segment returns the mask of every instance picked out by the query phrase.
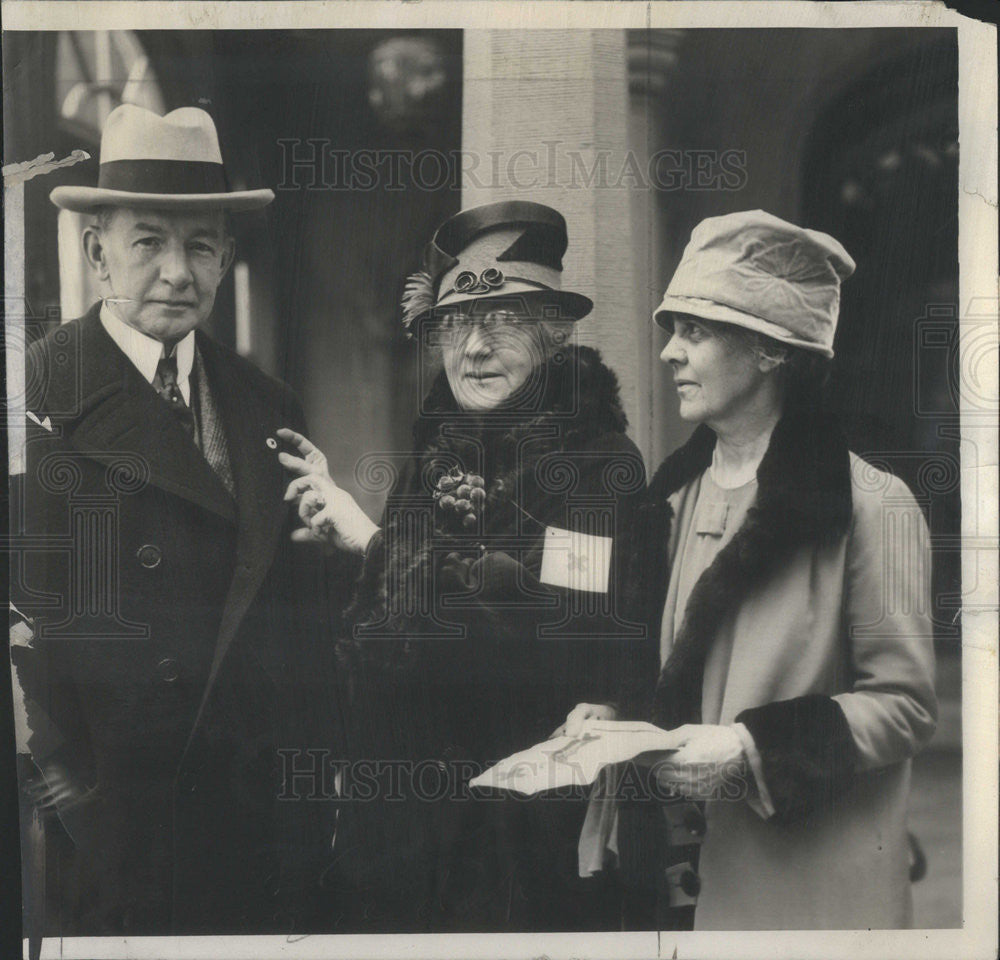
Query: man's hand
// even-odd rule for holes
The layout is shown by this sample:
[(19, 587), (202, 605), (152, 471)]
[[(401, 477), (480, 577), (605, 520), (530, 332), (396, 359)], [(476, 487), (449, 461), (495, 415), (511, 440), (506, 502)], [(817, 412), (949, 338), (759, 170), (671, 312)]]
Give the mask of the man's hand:
[(616, 709), (610, 704), (579, 703), (568, 714), (565, 722), (551, 734), (550, 739), (560, 736), (576, 737), (581, 733), (584, 722), (588, 720), (615, 720), (617, 715)]
[(25, 783), (25, 792), (29, 800), (43, 813), (51, 813), (69, 808), (82, 800), (87, 791), (74, 781), (68, 770), (60, 763), (51, 761), (42, 766), (42, 775)]
[(293, 540), (316, 542), (359, 554), (363, 554), (378, 526), (371, 521), (349, 493), (338, 486), (330, 476), (325, 455), (303, 435), (286, 428), (277, 430), (278, 436), (295, 446), (303, 456), (297, 457), (283, 451), (278, 454), (279, 461), (286, 469), (298, 475), (289, 485), (284, 496), (285, 501), (298, 501), (298, 513), (305, 526), (293, 532)]

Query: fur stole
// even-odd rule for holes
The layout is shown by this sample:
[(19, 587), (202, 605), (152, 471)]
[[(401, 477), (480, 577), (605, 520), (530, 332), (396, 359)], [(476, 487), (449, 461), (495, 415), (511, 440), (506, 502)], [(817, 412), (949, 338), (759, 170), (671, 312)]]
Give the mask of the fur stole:
[[(834, 542), (848, 531), (852, 514), (850, 463), (846, 439), (832, 415), (814, 409), (789, 411), (776, 426), (758, 472), (758, 497), (739, 531), (703, 573), (693, 589), (671, 653), (660, 674), (653, 697), (652, 721), (666, 728), (699, 720), (704, 661), (720, 624), (735, 613), (748, 595), (762, 586), (804, 546)], [(628, 583), (631, 609), (638, 611), (654, 636), (658, 633), (669, 573), (667, 546), (673, 515), (666, 498), (699, 476), (710, 464), (716, 436), (707, 426), (699, 426), (685, 445), (668, 457), (654, 476), (639, 514)]]
[[(440, 534), (434, 530), (432, 493), (439, 476), (456, 466), (485, 478), (484, 534), (541, 538), (544, 525), (562, 503), (558, 494), (541, 492), (537, 478), (542, 459), (554, 454), (572, 455), (612, 434), (623, 435), (628, 423), (620, 401), (618, 380), (594, 348), (569, 346), (556, 353), (528, 381), (536, 386), (533, 393), (490, 412), (466, 412), (459, 410), (443, 370), (436, 378), (413, 428), (413, 455), (387, 500), (382, 533), (370, 549), (354, 601), (347, 613), (357, 647), (378, 648), (381, 661), (406, 661), (414, 637), (442, 634), (434, 618), (433, 569), (434, 546), (441, 547)], [(400, 597), (390, 598), (389, 582), (399, 585)], [(475, 543), (456, 543), (456, 550), (475, 548)], [(412, 521), (422, 513), (424, 522)]]

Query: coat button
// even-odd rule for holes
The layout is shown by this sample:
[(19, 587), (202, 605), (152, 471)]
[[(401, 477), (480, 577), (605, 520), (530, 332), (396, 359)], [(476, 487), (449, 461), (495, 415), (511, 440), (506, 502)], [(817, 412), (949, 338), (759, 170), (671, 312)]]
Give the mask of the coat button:
[(178, 679), (179, 673), (179, 666), (176, 660), (172, 658), (163, 658), (157, 665), (157, 671), (161, 679), (165, 682), (169, 683)]
[(160, 565), (162, 558), (162, 552), (159, 547), (154, 544), (145, 544), (138, 549), (137, 556), (140, 563), (144, 568), (153, 569)]
[(700, 877), (693, 871), (689, 869), (684, 871), (679, 880), (679, 885), (683, 892), (692, 898), (697, 897), (700, 891)]
[(684, 813), (683, 820), (684, 825), (691, 835), (699, 837), (703, 836), (706, 831), (706, 823), (704, 815), (696, 808), (691, 808)]

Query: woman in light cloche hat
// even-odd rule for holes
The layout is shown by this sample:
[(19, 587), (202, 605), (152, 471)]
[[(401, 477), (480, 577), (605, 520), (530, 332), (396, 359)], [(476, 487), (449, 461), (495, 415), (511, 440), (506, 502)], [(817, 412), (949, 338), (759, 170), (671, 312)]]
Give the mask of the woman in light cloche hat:
[[(911, 918), (905, 819), (911, 757), (928, 741), (935, 727), (932, 630), (927, 599), (929, 562), (925, 519), (906, 485), (849, 452), (843, 433), (821, 398), (832, 357), (842, 283), (855, 265), (837, 240), (757, 210), (709, 218), (696, 227), (654, 319), (670, 335), (661, 356), (673, 375), (683, 419), (697, 426), (689, 440), (660, 466), (640, 507), (626, 577), (632, 612), (658, 647), (661, 671), (647, 698), (619, 706), (619, 716), (641, 717), (675, 733), (673, 749), (650, 758), (653, 784), (673, 801), (619, 801), (616, 822), (595, 802), (581, 839), (581, 872), (606, 871), (616, 860), (630, 891), (628, 925), (659, 929), (902, 928)], [(590, 717), (610, 717), (610, 708), (583, 702), (567, 718), (575, 731)]]

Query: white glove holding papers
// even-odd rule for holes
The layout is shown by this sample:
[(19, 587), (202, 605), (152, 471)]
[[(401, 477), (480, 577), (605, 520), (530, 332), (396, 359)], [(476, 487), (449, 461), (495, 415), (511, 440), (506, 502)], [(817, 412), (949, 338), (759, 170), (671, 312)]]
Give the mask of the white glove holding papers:
[(590, 720), (585, 722), (577, 737), (559, 736), (509, 756), (469, 782), (472, 787), (512, 791), (528, 796), (548, 790), (571, 786), (586, 786), (593, 783), (602, 769), (608, 765), (628, 761), (646, 752), (672, 750), (677, 748), (676, 734), (645, 722), (632, 721)]

